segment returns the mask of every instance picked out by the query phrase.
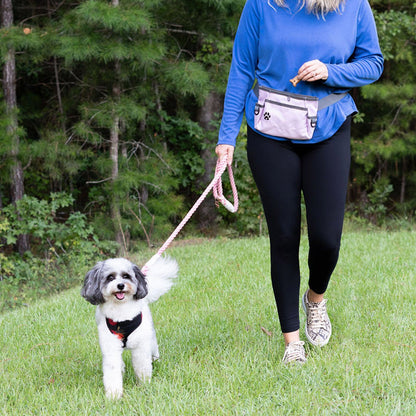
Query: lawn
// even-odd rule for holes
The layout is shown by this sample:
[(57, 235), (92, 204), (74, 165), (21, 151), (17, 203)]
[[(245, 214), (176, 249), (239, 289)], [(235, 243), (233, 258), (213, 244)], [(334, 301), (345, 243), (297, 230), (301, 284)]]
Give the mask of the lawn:
[[(285, 366), (281, 364), (284, 348), (270, 283), (268, 245), (267, 239), (214, 240), (192, 245), (180, 245), (167, 250), (180, 263), (180, 275), (173, 289), (152, 306), (162, 360), (155, 363), (153, 381), (143, 386), (136, 381), (126, 352), (125, 394), (122, 400), (113, 402), (105, 399), (101, 376), (101, 359), (94, 318), (94, 307), (81, 298), (78, 287), (62, 294), (0, 315), (0, 415), (62, 415), (155, 415), (159, 416), (184, 415), (416, 415), (416, 232), (398, 232), (348, 232), (344, 235), (340, 259), (327, 293), (329, 314), (333, 324), (333, 336), (329, 344), (321, 349), (307, 346), (308, 362), (303, 366)], [(307, 286), (307, 242), (304, 236), (301, 248), (302, 292)], [(132, 257), (139, 264), (143, 264), (153, 252)]]

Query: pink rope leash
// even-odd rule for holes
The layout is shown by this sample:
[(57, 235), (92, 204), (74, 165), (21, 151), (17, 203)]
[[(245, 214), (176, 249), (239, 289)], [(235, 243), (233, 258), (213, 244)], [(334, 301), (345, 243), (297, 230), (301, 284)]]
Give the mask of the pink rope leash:
[[(217, 162), (216, 169), (216, 174), (221, 173), (219, 179), (214, 183), (213, 190), (213, 195), (216, 201), (216, 206), (218, 207), (220, 201), (224, 207), (231, 212), (234, 213), (238, 210), (238, 195), (231, 166), (231, 165), (225, 162)], [(221, 177), (223, 172), (225, 171), (224, 163), (228, 169), (228, 173), (231, 187), (233, 194), (234, 205), (224, 197), (223, 193)]]
[[(216, 206), (220, 201), (225, 208), (234, 213), (238, 210), (238, 195), (231, 166), (226, 159), (217, 161), (215, 175), (213, 179), (180, 223), (176, 228), (158, 251), (142, 268), (142, 273), (147, 274), (149, 268), (165, 251), (173, 241), (198, 208), (207, 196), (211, 190), (213, 190), (213, 194), (216, 201)], [(231, 187), (232, 188), (234, 204), (233, 204), (226, 199), (223, 194), (221, 177), (227, 168)]]

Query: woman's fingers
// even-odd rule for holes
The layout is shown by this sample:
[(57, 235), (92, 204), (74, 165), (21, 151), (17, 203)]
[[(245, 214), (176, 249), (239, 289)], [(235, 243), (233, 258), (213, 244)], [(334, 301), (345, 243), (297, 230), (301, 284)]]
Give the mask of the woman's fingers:
[(226, 158), (228, 164), (232, 164), (234, 150), (234, 146), (230, 145), (217, 145), (216, 148), (216, 152), (218, 159), (221, 159)]
[(313, 60), (305, 63), (301, 66), (298, 72), (297, 78), (302, 81), (311, 82), (321, 80), (325, 81), (328, 77), (328, 70), (325, 64), (318, 60)]

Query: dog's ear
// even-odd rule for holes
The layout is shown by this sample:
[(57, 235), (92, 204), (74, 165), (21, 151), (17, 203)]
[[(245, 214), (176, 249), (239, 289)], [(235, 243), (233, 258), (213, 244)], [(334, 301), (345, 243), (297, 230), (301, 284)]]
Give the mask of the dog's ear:
[(81, 295), (89, 302), (94, 305), (97, 305), (105, 302), (104, 298), (101, 292), (101, 282), (103, 262), (98, 262), (86, 275), (84, 281), (83, 287), (81, 290)]
[(137, 290), (134, 296), (134, 299), (141, 299), (145, 297), (147, 295), (148, 291), (147, 286), (147, 282), (144, 275), (141, 271), (138, 266), (134, 265), (133, 268), (134, 274), (135, 272), (135, 277), (137, 281)]

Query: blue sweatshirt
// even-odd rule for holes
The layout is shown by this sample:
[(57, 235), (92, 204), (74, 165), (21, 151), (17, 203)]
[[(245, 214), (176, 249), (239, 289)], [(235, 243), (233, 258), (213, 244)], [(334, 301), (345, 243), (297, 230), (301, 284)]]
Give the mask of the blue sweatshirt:
[[(255, 78), (260, 85), (279, 90), (314, 96), (321, 98), (332, 93), (345, 92), (354, 87), (359, 87), (376, 81), (381, 75), (383, 68), (383, 57), (380, 50), (374, 19), (367, 0), (347, 0), (340, 6), (340, 12), (330, 12), (323, 18), (307, 11), (306, 6), (300, 9), (298, 0), (286, 0), (287, 7), (280, 7), (272, 0), (247, 0), (241, 16), (234, 43), (233, 54), (224, 104), (224, 110), (219, 135), (218, 144), (235, 145), (245, 110), (247, 124), (254, 129), (254, 108), (257, 98), (252, 89)], [(315, 143), (330, 138), (339, 128), (348, 116), (356, 112), (357, 108), (351, 96), (347, 94), (342, 100), (318, 112), (318, 120), (314, 135), (310, 141), (292, 141), (296, 143)], [(301, 82), (295, 87), (288, 81), (297, 74), (299, 68), (306, 62), (317, 59), (327, 65), (329, 78), (325, 81)], [(265, 135), (269, 137), (280, 140), (284, 139)]]

